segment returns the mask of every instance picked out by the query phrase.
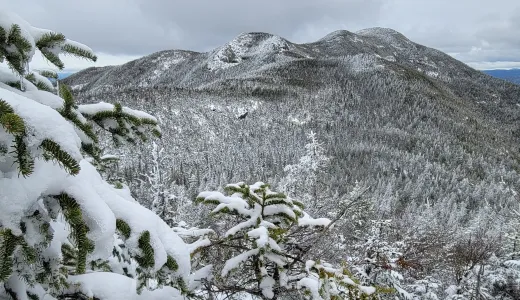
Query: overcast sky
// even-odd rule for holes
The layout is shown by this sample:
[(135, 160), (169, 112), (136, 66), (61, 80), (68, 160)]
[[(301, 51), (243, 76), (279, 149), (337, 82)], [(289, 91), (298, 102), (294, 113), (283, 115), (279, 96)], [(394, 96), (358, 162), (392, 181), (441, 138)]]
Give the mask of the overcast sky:
[[(0, 0), (0, 5), (20, 15), (34, 26), (60, 31), (69, 38), (87, 44), (98, 54), (99, 60), (95, 65), (119, 64), (135, 58), (165, 49), (181, 49), (199, 51), (207, 51), (227, 42), (242, 32), (261, 31), (279, 35), (293, 42), (312, 42), (335, 30), (344, 29), (352, 31), (375, 26), (394, 28), (415, 42), (441, 50), (478, 69), (520, 67), (520, 0), (259, 0), (255, 1), (243, 0), (23, 0)], [(93, 64), (75, 59), (65, 59), (68, 69), (80, 69)], [(42, 59), (34, 59), (36, 67), (47, 66)]]

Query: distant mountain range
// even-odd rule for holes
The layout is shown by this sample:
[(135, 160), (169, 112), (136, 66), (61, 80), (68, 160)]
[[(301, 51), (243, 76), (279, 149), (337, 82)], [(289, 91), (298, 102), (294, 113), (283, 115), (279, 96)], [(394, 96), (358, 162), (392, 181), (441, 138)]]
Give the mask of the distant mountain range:
[(58, 78), (60, 79), (64, 79), (75, 73), (76, 72), (58, 72), (57, 75), (58, 73)]
[(484, 70), (483, 72), (492, 76), (510, 81), (514, 83), (520, 84), (520, 69), (511, 69), (507, 70)]
[[(269, 33), (245, 33), (213, 51), (203, 53), (180, 50), (162, 51), (121, 65), (87, 69), (72, 75), (64, 80), (73, 90), (79, 102), (86, 103), (105, 101), (116, 102), (147, 111), (157, 116), (163, 127), (162, 145), (168, 158), (164, 169), (173, 172), (176, 183), (198, 189), (211, 189), (231, 182), (260, 180), (275, 184), (284, 173), (284, 166), (295, 163), (305, 151), (306, 133), (314, 131), (332, 159), (326, 173), (320, 180), (331, 192), (348, 193), (357, 180), (371, 188), (366, 196), (399, 212), (411, 203), (442, 202), (446, 208), (461, 202), (470, 210), (494, 201), (505, 201), (505, 196), (486, 194), (489, 190), (500, 191), (500, 181), (520, 191), (520, 86), (493, 77), (476, 70), (440, 51), (414, 43), (398, 32), (384, 28), (372, 28), (356, 32), (336, 31), (313, 43), (297, 44)], [(128, 178), (131, 184), (140, 185), (133, 175), (146, 173), (150, 149), (144, 146), (124, 154)], [(113, 154), (120, 150), (106, 148)]]

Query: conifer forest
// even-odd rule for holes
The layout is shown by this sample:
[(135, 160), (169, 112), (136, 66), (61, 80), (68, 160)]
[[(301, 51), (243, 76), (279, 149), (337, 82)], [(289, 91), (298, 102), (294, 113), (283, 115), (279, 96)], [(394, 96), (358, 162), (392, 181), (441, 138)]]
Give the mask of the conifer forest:
[[(457, 300), (520, 299), (520, 85), (489, 76), (440, 51), (418, 44), (393, 29), (376, 27), (356, 31), (338, 30), (310, 43), (296, 43), (271, 33), (247, 32), (210, 51), (163, 50), (120, 65), (87, 68), (61, 80), (58, 75), (65, 68), (64, 57), (97, 62), (97, 50), (60, 33), (60, 28), (42, 29), (11, 12), (0, 10), (0, 16), (0, 95), (0, 300), (110, 300), (155, 299), (182, 300), (301, 299), (324, 300), (354, 299)], [(52, 69), (33, 68), (34, 56), (43, 56)]]

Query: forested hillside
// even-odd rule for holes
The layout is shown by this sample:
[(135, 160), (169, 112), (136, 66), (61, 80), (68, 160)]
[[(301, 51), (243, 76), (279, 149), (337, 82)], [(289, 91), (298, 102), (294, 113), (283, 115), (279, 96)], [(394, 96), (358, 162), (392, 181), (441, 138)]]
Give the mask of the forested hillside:
[[(97, 101), (117, 102), (150, 112), (157, 117), (163, 129), (162, 139), (154, 144), (141, 144), (138, 151), (127, 151), (106, 147), (105, 153), (121, 155), (118, 173), (107, 174), (112, 179), (127, 184), (144, 205), (161, 212), (164, 219), (174, 225), (210, 227), (218, 232), (222, 229), (191, 203), (202, 190), (221, 190), (227, 183), (263, 181), (303, 202), (312, 214), (341, 219), (332, 231), (342, 242), (331, 239), (316, 250), (330, 261), (352, 263), (368, 283), (381, 283), (361, 263), (363, 257), (378, 249), (398, 253), (402, 263), (394, 268), (405, 275), (402, 288), (422, 299), (456, 297), (451, 299), (472, 299), (476, 292), (509, 300), (518, 298), (518, 278), (510, 261), (516, 258), (517, 249), (514, 209), (519, 203), (520, 175), (520, 86), (483, 74), (439, 51), (415, 43), (391, 29), (373, 28), (357, 32), (337, 31), (311, 44), (295, 44), (280, 37), (264, 33), (242, 34), (230, 42), (208, 53), (174, 50), (159, 52), (120, 66), (87, 69), (64, 80), (81, 104)], [(382, 258), (375, 267), (384, 273), (389, 258)]]

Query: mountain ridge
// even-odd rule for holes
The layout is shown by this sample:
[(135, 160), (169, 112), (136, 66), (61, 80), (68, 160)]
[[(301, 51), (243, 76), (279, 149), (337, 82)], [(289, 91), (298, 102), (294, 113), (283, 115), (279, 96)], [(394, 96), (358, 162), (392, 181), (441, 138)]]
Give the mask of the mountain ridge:
[[(197, 189), (213, 189), (231, 182), (260, 180), (276, 184), (284, 173), (284, 166), (295, 163), (304, 149), (306, 132), (313, 131), (323, 143), (328, 156), (333, 158), (324, 179), (331, 192), (347, 193), (357, 180), (371, 187), (367, 195), (377, 203), (388, 194), (396, 211), (432, 198), (448, 207), (462, 203), (474, 211), (486, 201), (510, 201), (510, 195), (480, 196), (481, 191), (503, 182), (520, 191), (520, 86), (492, 77), (474, 69), (440, 51), (414, 43), (396, 32), (386, 29), (370, 29), (357, 34), (347, 31), (336, 31), (313, 43), (295, 44), (269, 34), (259, 33), (239, 35), (229, 43), (205, 53), (174, 50), (158, 52), (120, 66), (86, 69), (62, 81), (71, 86), (79, 103), (90, 103), (102, 99), (144, 110), (158, 117), (163, 127), (162, 145), (166, 154), (174, 158), (164, 166), (173, 173), (177, 183)], [(142, 159), (149, 150), (144, 146), (138, 151), (126, 153), (127, 182), (131, 185), (140, 185), (134, 174), (142, 174), (150, 162)]]
[(512, 68), (514, 69), (500, 70), (502, 69), (490, 70), (483, 70), (483, 72), (489, 75), (509, 81), (513, 83), (520, 84), (520, 69), (518, 68)]
[[(375, 27), (359, 31), (355, 33), (344, 30), (335, 31), (312, 43), (297, 44), (272, 34), (257, 32), (240, 34), (228, 43), (207, 52), (198, 52), (182, 50), (164, 50), (119, 66), (103, 67), (107, 70), (115, 69), (120, 74), (126, 67), (136, 67), (138, 72), (145, 70), (139, 62), (148, 62), (154, 66), (149, 66), (156, 71), (152, 74), (144, 74), (139, 78), (118, 81), (112, 78), (118, 84), (129, 84), (141, 86), (149, 86), (165, 84), (172, 84), (172, 80), (161, 80), (164, 76), (172, 77), (174, 83), (180, 86), (194, 86), (188, 75), (208, 70), (217, 72), (232, 67), (237, 67), (248, 60), (254, 59), (254, 62), (247, 62), (247, 71), (256, 70), (271, 64), (284, 64), (298, 59), (335, 58), (348, 55), (353, 56), (367, 54), (367, 48), (372, 55), (359, 59), (385, 60), (389, 62), (408, 60), (412, 64), (420, 64), (429, 76), (444, 76), (436, 73), (436, 63), (428, 60), (428, 53), (438, 56), (447, 55), (439, 51), (413, 43), (403, 35), (391, 29)], [(183, 76), (176, 74), (168, 74), (173, 65)], [(97, 68), (89, 68), (87, 72), (96, 73)], [(414, 55), (418, 50), (420, 54)], [(401, 57), (396, 57), (398, 53)]]
[[(204, 90), (223, 89), (238, 83), (252, 89), (275, 92), (280, 90), (280, 86), (290, 86), (294, 89), (308, 88), (313, 85), (320, 85), (320, 80), (307, 73), (317, 66), (321, 68), (333, 68), (338, 65), (344, 65), (346, 73), (359, 74), (375, 71), (391, 72), (404, 78), (419, 78), (434, 85), (445, 86), (452, 90), (478, 88), (484, 92), (475, 101), (481, 104), (490, 102), (492, 98), (509, 99), (509, 106), (517, 101), (513, 98), (500, 96), (484, 87), (490, 84), (500, 87), (501, 91), (519, 93), (518, 86), (511, 86), (507, 83), (475, 70), (465, 64), (438, 50), (414, 43), (397, 31), (387, 28), (375, 27), (361, 30), (355, 33), (345, 30), (335, 31), (312, 43), (296, 44), (275, 35), (260, 32), (242, 33), (229, 42), (209, 52), (198, 52), (183, 50), (166, 50), (154, 53), (119, 66), (110, 66), (98, 68), (90, 68), (72, 75), (63, 81), (79, 92), (100, 92), (117, 88), (173, 87)], [(516, 118), (510, 116), (510, 109), (501, 109), (501, 115), (511, 122)], [(297, 73), (307, 69), (305, 79), (298, 76), (291, 76), (290, 69)]]

